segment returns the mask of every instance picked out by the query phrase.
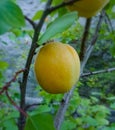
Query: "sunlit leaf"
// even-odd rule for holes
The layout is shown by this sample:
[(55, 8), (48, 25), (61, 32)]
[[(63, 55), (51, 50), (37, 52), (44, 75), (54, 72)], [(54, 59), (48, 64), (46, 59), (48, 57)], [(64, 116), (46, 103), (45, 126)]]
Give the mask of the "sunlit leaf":
[(4, 61), (0, 61), (0, 69), (3, 70), (7, 68), (8, 67), (8, 63)]
[(56, 19), (49, 25), (45, 32), (40, 38), (38, 42), (38, 44), (41, 44), (45, 42), (57, 34), (61, 33), (70, 27), (74, 22), (77, 17), (77, 13), (75, 12), (70, 12), (72, 13), (68, 13), (64, 15), (63, 16)]
[(28, 117), (26, 125), (24, 130), (55, 130), (54, 127), (53, 123), (53, 119), (51, 115), (47, 113), (41, 113), (43, 114), (38, 114)]
[(40, 19), (43, 12), (43, 10), (40, 10), (36, 12), (32, 19), (35, 20), (36, 20)]

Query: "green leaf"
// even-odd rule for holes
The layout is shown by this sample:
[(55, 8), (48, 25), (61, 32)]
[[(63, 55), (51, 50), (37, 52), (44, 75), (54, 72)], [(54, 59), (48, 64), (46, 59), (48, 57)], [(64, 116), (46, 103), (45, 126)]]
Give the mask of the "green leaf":
[(14, 119), (10, 119), (6, 121), (3, 123), (3, 125), (5, 129), (6, 130), (18, 130), (17, 125), (16, 127), (16, 123)]
[(42, 113), (50, 112), (51, 111), (51, 107), (49, 107), (49, 106), (45, 104), (46, 105), (40, 105), (35, 111), (31, 112), (31, 115), (34, 115)]
[(88, 116), (86, 117), (84, 117), (83, 120), (87, 123), (92, 126), (97, 126), (98, 124), (97, 125), (97, 120), (95, 118)]
[(32, 19), (32, 20), (36, 20), (40, 19), (41, 16), (43, 12), (43, 10), (40, 10), (36, 12)]
[(108, 126), (110, 127), (106, 127), (102, 130), (115, 130), (115, 127), (112, 127)]
[(8, 31), (13, 28), (17, 28), (23, 26), (25, 23), (24, 17), (21, 10), (18, 5), (17, 5), (13, 2), (10, 0), (1, 0), (0, 3), (0, 35)]
[(111, 108), (115, 110), (115, 103), (113, 103), (110, 105), (110, 109)]
[(7, 68), (8, 67), (8, 63), (4, 61), (0, 61), (0, 70), (3, 70)]
[(64, 31), (70, 27), (74, 22), (77, 17), (77, 13), (75, 12), (72, 12), (68, 13), (64, 15), (61, 17), (55, 19), (48, 27), (45, 32), (40, 38), (38, 42), (38, 44), (41, 44), (45, 42), (57, 34), (58, 34)]
[(64, 1), (62, 0), (53, 0), (53, 5), (57, 5), (62, 3)]
[(109, 121), (105, 119), (99, 118), (97, 120), (100, 126), (101, 125), (108, 125), (109, 123)]
[(114, 6), (115, 4), (115, 0), (110, 0), (109, 4), (110, 6)]
[(106, 98), (107, 100), (114, 101), (115, 100), (115, 96)]
[(65, 121), (62, 123), (61, 130), (72, 130), (76, 128), (76, 123), (69, 121), (71, 120), (66, 120), (68, 121)]
[(115, 56), (115, 44), (113, 44), (110, 49), (112, 56)]
[(28, 117), (27, 122), (25, 126), (25, 129), (23, 130), (55, 130), (53, 123), (53, 119), (51, 115), (47, 113), (41, 113), (43, 114), (38, 114)]

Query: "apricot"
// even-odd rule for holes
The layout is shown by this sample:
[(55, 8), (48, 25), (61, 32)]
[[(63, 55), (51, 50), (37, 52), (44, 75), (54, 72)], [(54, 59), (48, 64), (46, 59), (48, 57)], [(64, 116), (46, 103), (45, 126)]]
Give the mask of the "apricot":
[[(89, 18), (93, 16), (94, 16), (99, 12), (108, 4), (110, 0), (80, 0), (76, 2), (72, 5), (66, 7), (71, 11), (77, 11), (79, 16)], [(70, 0), (63, 0), (67, 2), (68, 1)]]
[(52, 42), (48, 43), (41, 48), (36, 57), (35, 64), (34, 66), (36, 78), (38, 82), (43, 89), (49, 93), (51, 93), (55, 94), (68, 92), (73, 86), (78, 81), (80, 73), (80, 62), (79, 57), (75, 49), (68, 44), (64, 44), (59, 42)]

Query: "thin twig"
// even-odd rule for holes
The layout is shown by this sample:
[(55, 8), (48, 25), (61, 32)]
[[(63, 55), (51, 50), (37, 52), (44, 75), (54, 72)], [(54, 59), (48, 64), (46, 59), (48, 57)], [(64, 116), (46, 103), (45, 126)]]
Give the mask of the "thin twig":
[(88, 18), (86, 21), (86, 22), (83, 35), (81, 43), (80, 56), (80, 60), (82, 61), (84, 57), (86, 47), (86, 43), (88, 38), (89, 31), (91, 22), (91, 18)]
[(16, 81), (17, 76), (21, 73), (25, 71), (25, 69), (20, 69), (22, 70), (17, 71), (13, 77), (9, 82), (5, 83), (4, 87), (3, 85), (1, 92), (0, 90), (0, 96), (6, 89), (7, 91), (8, 87), (10, 87), (11, 83)]
[(97, 24), (95, 31), (93, 35), (90, 43), (86, 50), (84, 58), (83, 62), (82, 60), (81, 62), (82, 66), (81, 64), (81, 70), (83, 70), (89, 58), (92, 51), (97, 40), (99, 31), (101, 26), (102, 21), (104, 17), (103, 16), (103, 11), (102, 11)]
[[(45, 8), (42, 16), (40, 20), (37, 24), (34, 30), (34, 33), (31, 46), (29, 52), (26, 63), (25, 67), (26, 69), (27, 70), (23, 73), (22, 82), (20, 86), (21, 99), (19, 100), (21, 100), (20, 103), (20, 107), (23, 111), (25, 108), (25, 98), (26, 94), (27, 82), (29, 73), (30, 67), (33, 57), (35, 53), (35, 51), (38, 46), (37, 41), (38, 41), (40, 32), (45, 20), (45, 19), (50, 12), (51, 11), (48, 11), (50, 4), (51, 6), (52, 0), (48, 0), (47, 4), (46, 2), (46, 6)], [(19, 122), (19, 123), (23, 120), (25, 123), (25, 119), (22, 113), (20, 113)], [(18, 124), (19, 128), (19, 130), (23, 130), (24, 129), (24, 125), (22, 124)]]
[(36, 23), (31, 19), (26, 16), (24, 16), (27, 21), (32, 25), (33, 29), (37, 28), (36, 27)]
[(13, 106), (26, 117), (28, 116), (26, 112), (24, 111), (18, 106), (17, 105), (11, 98), (9, 95), (8, 91), (6, 89), (5, 93), (7, 97)]
[(106, 69), (97, 71), (85, 73), (81, 74), (81, 77), (84, 77), (94, 75), (104, 73), (115, 71), (115, 68), (108, 68), (110, 69)]
[(111, 32), (115, 32), (114, 31), (111, 20), (110, 19), (108, 15), (104, 10), (103, 12), (105, 16), (105, 20), (107, 21), (110, 28)]
[(25, 108), (25, 110), (27, 110), (31, 108), (32, 107), (39, 106), (40, 105), (44, 105), (46, 103), (32, 103), (34, 104), (27, 105)]
[[(74, 90), (75, 90), (76, 86), (73, 86), (73, 87), (68, 93), (64, 95), (63, 101), (62, 101), (58, 110), (56, 114), (54, 123), (56, 130), (60, 130), (61, 125), (64, 119), (64, 116), (68, 106), (70, 100)], [(94, 41), (95, 43), (98, 36), (97, 34), (98, 34), (101, 24), (102, 20), (102, 12), (98, 22), (95, 32), (91, 41), (91, 45), (89, 45), (88, 50), (89, 51), (86, 51), (84, 58), (81, 64), (81, 73), (82, 75), (85, 66), (88, 60), (93, 49), (94, 44), (95, 45)], [(95, 35), (97, 35), (96, 40), (95, 37), (94, 39)]]
[(70, 6), (74, 3), (79, 1), (81, 0), (68, 0), (70, 1), (60, 3), (59, 5), (52, 7), (50, 7), (50, 12), (52, 12), (56, 10), (65, 6), (70, 5)]

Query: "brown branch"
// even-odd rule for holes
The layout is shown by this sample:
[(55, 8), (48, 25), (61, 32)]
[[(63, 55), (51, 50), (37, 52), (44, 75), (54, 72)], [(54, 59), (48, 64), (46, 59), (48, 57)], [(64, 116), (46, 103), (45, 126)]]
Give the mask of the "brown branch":
[(17, 76), (21, 73), (25, 71), (25, 69), (20, 69), (22, 70), (17, 71), (13, 77), (9, 82), (6, 82), (4, 86), (3, 85), (1, 92), (0, 90), (0, 95), (6, 90), (10, 87), (11, 83), (16, 81)]
[(71, 5), (76, 2), (81, 1), (79, 0), (70, 0), (66, 2), (63, 2), (60, 4), (56, 6), (52, 7), (50, 7), (49, 11), (50, 9), (50, 12), (52, 12), (58, 9), (68, 5)]
[(34, 104), (27, 105), (25, 108), (25, 110), (27, 110), (31, 108), (32, 107), (39, 106), (40, 105), (44, 105), (46, 103), (32, 103)]
[(107, 21), (107, 23), (110, 27), (110, 31), (113, 32), (114, 32), (113, 25), (112, 27), (112, 23), (108, 15), (104, 10), (103, 12), (105, 16), (105, 21)]
[[(63, 101), (62, 101), (58, 110), (56, 114), (54, 123), (56, 130), (60, 130), (61, 125), (64, 119), (64, 116), (68, 107), (69, 102), (74, 91), (76, 87), (77, 86), (73, 86), (73, 87), (68, 93), (64, 95)], [(91, 41), (91, 43), (88, 48), (86, 52), (85, 53), (83, 61), (81, 63), (81, 76), (83, 72), (83, 71), (88, 60), (90, 56), (94, 46), (97, 39), (99, 30), (102, 22), (102, 15), (103, 17), (102, 13), (101, 13), (97, 26), (95, 32)], [(97, 35), (96, 37), (95, 39), (95, 35)]]
[(94, 75), (104, 73), (115, 71), (115, 68), (111, 68), (103, 70), (102, 70), (91, 72), (81, 74), (81, 77), (84, 77)]
[[(30, 68), (33, 57), (35, 53), (35, 51), (38, 46), (37, 41), (38, 41), (40, 32), (45, 20), (45, 19), (50, 12), (49, 9), (50, 4), (51, 6), (52, 0), (48, 0), (46, 4), (46, 6), (44, 10), (43, 14), (40, 20), (37, 24), (35, 28), (34, 29), (34, 33), (31, 46), (29, 52), (25, 66), (26, 70), (23, 74), (22, 81), (22, 83), (20, 85), (20, 92), (21, 96), (20, 101), (21, 99), (20, 103), (20, 107), (23, 111), (25, 108), (25, 98), (26, 94), (27, 82)], [(19, 123), (23, 120), (25, 125), (25, 118), (22, 113), (20, 113), (19, 122), (18, 127), (19, 125), (19, 130), (23, 130), (24, 129), (24, 125)]]
[(19, 107), (17, 105), (11, 98), (8, 93), (8, 89), (11, 85), (11, 83), (16, 81), (18, 75), (26, 70), (24, 69), (20, 69), (22, 70), (17, 71), (11, 80), (8, 82), (3, 86), (1, 91), (0, 92), (0, 96), (4, 91), (6, 95), (10, 102), (14, 105), (16, 109), (22, 113), (26, 118), (27, 116), (27, 114)]
[(36, 23), (31, 19), (26, 16), (24, 16), (27, 21), (32, 25), (33, 29), (37, 28), (36, 27)]
[(86, 22), (83, 35), (81, 43), (80, 56), (80, 60), (82, 61), (83, 60), (86, 49), (86, 44), (88, 37), (90, 26), (91, 22), (91, 18), (90, 18), (86, 20)]
[(6, 89), (5, 93), (7, 97), (13, 106), (26, 117), (28, 116), (21, 108), (17, 106), (17, 104), (13, 101), (9, 95), (8, 91)]
[(83, 70), (89, 58), (91, 53), (93, 50), (95, 44), (97, 40), (99, 31), (101, 26), (102, 21), (104, 17), (103, 16), (103, 11), (102, 11), (97, 24), (95, 31), (93, 35), (89, 46), (87, 47), (83, 61), (81, 61), (82, 66), (81, 64), (81, 70)]

